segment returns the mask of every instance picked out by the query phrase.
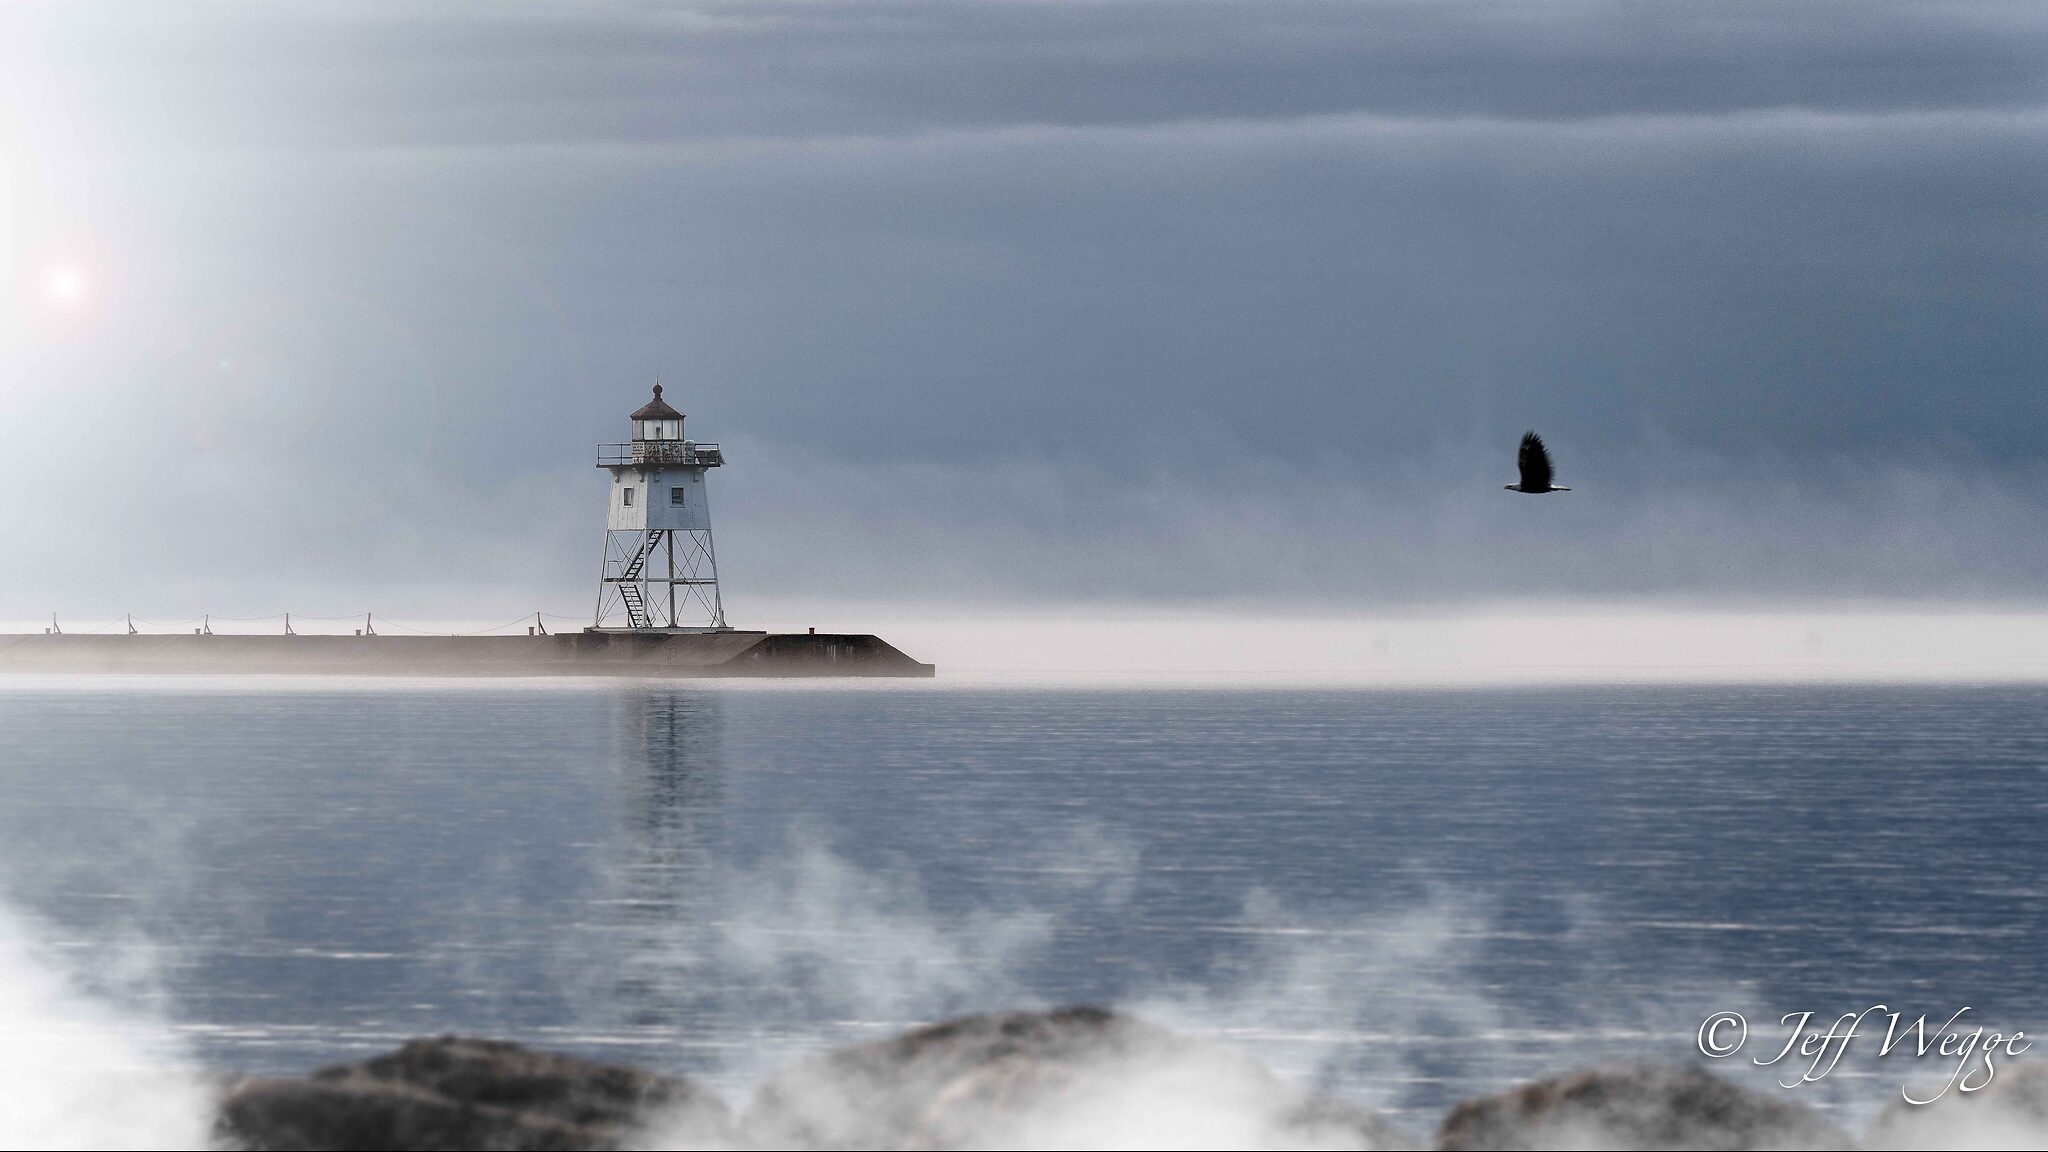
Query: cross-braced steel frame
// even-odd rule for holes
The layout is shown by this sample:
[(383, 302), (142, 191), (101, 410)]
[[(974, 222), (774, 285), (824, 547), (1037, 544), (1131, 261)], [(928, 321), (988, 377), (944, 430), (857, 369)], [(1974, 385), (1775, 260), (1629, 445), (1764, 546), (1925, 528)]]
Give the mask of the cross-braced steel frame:
[(597, 629), (688, 631), (727, 631), (717, 579), (715, 550), (710, 529), (607, 530), (594, 625)]

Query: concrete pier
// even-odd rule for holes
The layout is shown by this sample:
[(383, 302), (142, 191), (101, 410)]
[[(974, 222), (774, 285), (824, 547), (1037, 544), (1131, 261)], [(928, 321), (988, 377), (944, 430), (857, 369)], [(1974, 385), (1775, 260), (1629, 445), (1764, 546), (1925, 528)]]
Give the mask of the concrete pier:
[(936, 667), (915, 660), (874, 635), (769, 634), (760, 632), (678, 633), (584, 632), (538, 636), (377, 636), (117, 635), (33, 634), (0, 635), (0, 673), (264, 675), (376, 675), (442, 677), (524, 677), (589, 676), (666, 678), (795, 677), (933, 677)]

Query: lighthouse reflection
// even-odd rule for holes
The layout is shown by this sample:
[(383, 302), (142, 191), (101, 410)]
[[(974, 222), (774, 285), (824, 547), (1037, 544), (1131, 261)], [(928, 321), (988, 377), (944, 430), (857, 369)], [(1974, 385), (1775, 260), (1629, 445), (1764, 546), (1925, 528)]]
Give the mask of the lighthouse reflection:
[(620, 699), (616, 727), (618, 745), (615, 760), (624, 775), (632, 807), (630, 818), (647, 833), (651, 843), (665, 845), (690, 829), (707, 810), (715, 810), (721, 789), (722, 718), (719, 695), (653, 687), (631, 689)]
[(613, 966), (609, 997), (621, 1023), (631, 1027), (671, 1027), (689, 1016), (691, 1008), (689, 972), (695, 938), (715, 917), (724, 781), (722, 698), (717, 692), (649, 685), (624, 691), (616, 702), (614, 764), (619, 777), (619, 818), (624, 826), (609, 874), (608, 925), (618, 947), (602, 963)]

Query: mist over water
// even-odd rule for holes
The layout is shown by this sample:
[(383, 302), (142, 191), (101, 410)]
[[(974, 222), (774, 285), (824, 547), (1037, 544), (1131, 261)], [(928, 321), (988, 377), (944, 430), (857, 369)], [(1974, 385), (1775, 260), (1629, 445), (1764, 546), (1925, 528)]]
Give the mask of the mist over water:
[(109, 943), (103, 940), (60, 951), (62, 935), (0, 903), (0, 1034), (5, 1036), (0, 1074), (7, 1086), (0, 1094), (0, 1147), (15, 1149), (147, 1149), (208, 1147), (212, 1129), (211, 1104), (196, 1061), (181, 1038), (143, 1002), (124, 997), (103, 983), (95, 989), (82, 983), (95, 973), (106, 979)]
[[(1289, 1091), (1323, 1090), (1425, 1132), (1451, 1101), (1531, 1076), (1623, 1058), (1693, 1061), (1693, 1029), (1711, 1011), (1840, 1013), (1883, 1002), (1931, 1012), (1968, 1004), (1989, 1024), (2026, 1027), (2042, 980), (2043, 889), (2027, 841), (2048, 734), (2040, 686), (1694, 686), (1514, 689), (1164, 689), (171, 682), (10, 684), (0, 692), (0, 853), (9, 1034), (54, 1037), (60, 1058), (34, 1060), (58, 1102), (132, 1074), (150, 1133), (201, 1121), (200, 1071), (298, 1072), (443, 1031), (479, 1033), (699, 1076), (735, 1098), (804, 1055), (962, 1012), (1100, 1002), (1229, 1046), (1271, 1067)], [(1860, 1065), (1794, 1095), (1860, 1117), (1897, 1093), (1888, 1069)], [(74, 1132), (51, 1107), (39, 1143), (121, 1146), (121, 1112), (96, 1111)], [(1164, 1069), (1161, 1084), (1220, 1075), (1248, 1100), (1278, 1090), (1233, 1072)], [(1017, 1137), (1058, 1147), (1059, 1131), (1105, 1131), (1099, 1118)], [(1732, 1061), (1714, 1071), (1769, 1083)]]

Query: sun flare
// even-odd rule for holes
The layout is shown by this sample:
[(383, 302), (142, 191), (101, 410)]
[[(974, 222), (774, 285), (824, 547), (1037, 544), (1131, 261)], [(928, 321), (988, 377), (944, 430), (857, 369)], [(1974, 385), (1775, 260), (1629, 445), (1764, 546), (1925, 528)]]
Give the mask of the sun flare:
[(92, 286), (91, 279), (85, 268), (74, 262), (64, 262), (52, 266), (46, 273), (44, 279), (44, 293), (47, 300), (55, 307), (66, 310), (72, 310), (82, 306), (90, 296)]

